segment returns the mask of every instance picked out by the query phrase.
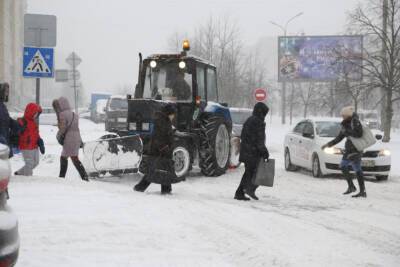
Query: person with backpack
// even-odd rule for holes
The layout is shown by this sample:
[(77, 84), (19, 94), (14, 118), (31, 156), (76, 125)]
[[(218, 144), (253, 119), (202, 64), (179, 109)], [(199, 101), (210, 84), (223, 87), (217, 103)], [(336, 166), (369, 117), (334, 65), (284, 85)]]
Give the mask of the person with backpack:
[(241, 135), (241, 140), (239, 161), (245, 163), (245, 171), (234, 197), (237, 200), (242, 200), (246, 201), (251, 200), (246, 195), (250, 196), (253, 200), (259, 200), (255, 193), (257, 186), (252, 183), (252, 180), (256, 173), (258, 162), (262, 159), (267, 160), (269, 157), (269, 152), (265, 145), (265, 118), (269, 111), (269, 108), (263, 102), (258, 102), (254, 107), (252, 116), (249, 117), (244, 124)]
[(341, 115), (343, 119), (341, 123), (341, 129), (339, 133), (336, 138), (321, 147), (323, 151), (326, 147), (331, 147), (341, 142), (346, 137), (345, 148), (341, 162), (340, 167), (345, 178), (348, 184), (348, 188), (343, 194), (347, 195), (357, 191), (352, 179), (349, 168), (351, 167), (354, 171), (356, 175), (358, 181), (360, 192), (352, 197), (362, 197), (366, 198), (367, 197), (362, 169), (361, 166), (362, 151), (360, 152), (352, 142), (351, 138), (361, 138), (363, 135), (363, 128), (358, 116), (354, 111), (353, 107), (349, 106), (345, 107), (341, 110)]
[(60, 98), (53, 101), (53, 107), (56, 113), (58, 122), (58, 126), (59, 130), (56, 137), (58, 141), (63, 147), (62, 152), (60, 158), (60, 169), (59, 178), (65, 178), (68, 167), (68, 158), (70, 157), (75, 167), (80, 175), (82, 180), (89, 181), (88, 176), (85, 169), (83, 165), (79, 159), (79, 150), (82, 145), (82, 141), (79, 128), (79, 116), (72, 111), (68, 99), (64, 97), (60, 97)]
[(43, 140), (40, 136), (39, 131), (38, 119), (42, 111), (41, 107), (34, 103), (29, 103), (25, 109), (24, 116), (17, 120), (22, 130), (18, 138), (18, 147), (22, 154), (25, 163), (23, 167), (14, 173), (17, 175), (32, 176), (33, 170), (39, 163), (39, 152), (44, 155), (45, 151), (45, 148)]

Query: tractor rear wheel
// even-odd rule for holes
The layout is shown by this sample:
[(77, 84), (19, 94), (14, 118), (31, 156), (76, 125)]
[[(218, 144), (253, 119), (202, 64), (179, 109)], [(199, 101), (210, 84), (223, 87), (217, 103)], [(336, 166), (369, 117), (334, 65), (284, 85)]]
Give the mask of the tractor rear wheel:
[(201, 122), (201, 133), (202, 133), (199, 153), (200, 159), (200, 167), (203, 174), (207, 176), (219, 176), (225, 173), (227, 169), (229, 164), (230, 150), (230, 131), (228, 130), (228, 126), (225, 122), (224, 118), (217, 116), (211, 116), (207, 118), (204, 118)]

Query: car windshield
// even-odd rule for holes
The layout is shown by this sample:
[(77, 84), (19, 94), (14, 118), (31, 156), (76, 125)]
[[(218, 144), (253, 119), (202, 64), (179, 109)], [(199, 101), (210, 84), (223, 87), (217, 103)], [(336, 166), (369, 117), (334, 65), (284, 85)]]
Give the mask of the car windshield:
[(146, 75), (145, 79), (144, 86), (143, 98), (149, 98), (159, 100), (164, 100), (180, 102), (192, 102), (192, 75), (187, 72), (187, 68), (180, 69), (177, 61), (173, 61), (166, 63), (158, 63), (155, 68), (147, 67), (146, 71)]
[(243, 125), (248, 118), (252, 115), (252, 112), (250, 111), (231, 111), (232, 122), (235, 124)]
[(315, 123), (316, 125), (316, 131), (318, 136), (323, 137), (336, 137), (339, 133), (341, 129), (341, 125), (340, 122), (328, 121), (320, 121)]
[(126, 99), (116, 98), (112, 98), (110, 102), (110, 109), (115, 110), (127, 110), (128, 108), (128, 103)]

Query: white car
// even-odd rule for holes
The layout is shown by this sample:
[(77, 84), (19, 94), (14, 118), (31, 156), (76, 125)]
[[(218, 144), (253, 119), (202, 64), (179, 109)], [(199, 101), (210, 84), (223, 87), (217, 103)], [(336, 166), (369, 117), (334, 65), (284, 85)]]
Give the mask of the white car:
[[(336, 119), (328, 118), (326, 119), (308, 119), (300, 121), (285, 137), (284, 144), (285, 169), (288, 171), (294, 171), (301, 167), (312, 171), (313, 177), (321, 177), (328, 174), (337, 174), (341, 173), (339, 165), (341, 161), (345, 143), (345, 139), (334, 147), (328, 148), (322, 151), (321, 146), (335, 138), (341, 130), (341, 119)], [(391, 166), (391, 159), (390, 152), (380, 140), (382, 136), (377, 134), (377, 143), (365, 150), (362, 159), (362, 168), (365, 175), (370, 176), (374, 176), (379, 180), (387, 180), (388, 178)]]
[(9, 159), (9, 150), (7, 146), (0, 144), (0, 266), (14, 266), (17, 260), (19, 251), (19, 247), (20, 241), (19, 242), (18, 223), (17, 218), (10, 208), (7, 203), (8, 195), (8, 191), (7, 191), (11, 173), (11, 169)]

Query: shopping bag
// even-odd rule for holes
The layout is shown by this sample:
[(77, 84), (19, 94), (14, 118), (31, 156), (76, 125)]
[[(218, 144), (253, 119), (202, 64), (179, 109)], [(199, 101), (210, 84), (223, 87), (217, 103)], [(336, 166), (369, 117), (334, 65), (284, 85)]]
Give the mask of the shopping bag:
[(363, 133), (362, 137), (358, 138), (350, 136), (349, 137), (349, 138), (358, 151), (361, 152), (367, 148), (373, 145), (377, 142), (376, 138), (369, 127), (362, 123), (362, 129)]
[(254, 178), (253, 179), (253, 184), (259, 186), (265, 186), (272, 187), (274, 182), (275, 168), (275, 159), (270, 159), (267, 161), (263, 161), (265, 160), (261, 159), (258, 164), (256, 173)]

